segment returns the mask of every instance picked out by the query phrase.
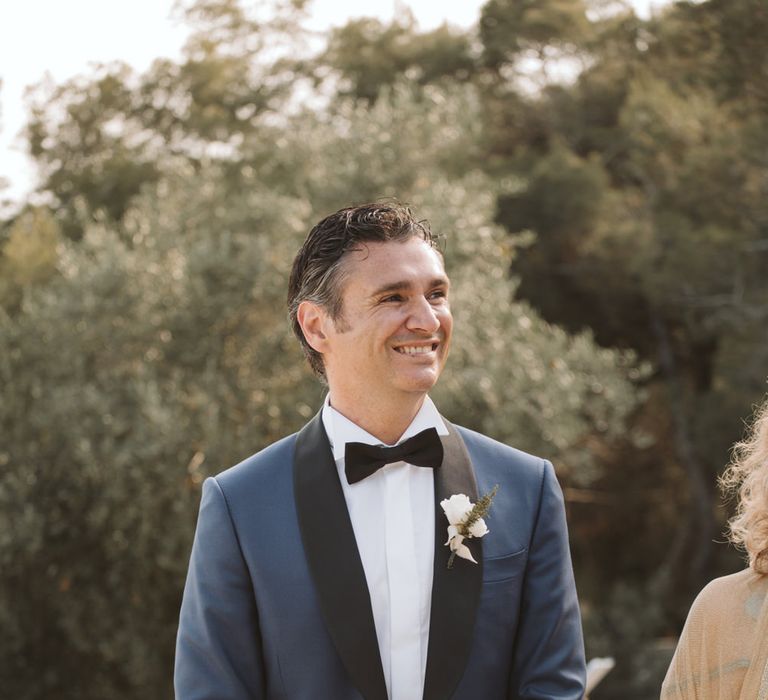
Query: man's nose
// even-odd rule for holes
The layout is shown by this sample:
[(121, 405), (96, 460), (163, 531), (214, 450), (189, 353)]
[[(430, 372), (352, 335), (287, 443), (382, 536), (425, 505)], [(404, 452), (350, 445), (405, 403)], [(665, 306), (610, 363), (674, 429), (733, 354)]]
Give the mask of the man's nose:
[(409, 316), (406, 322), (406, 327), (410, 330), (418, 330), (429, 333), (435, 333), (440, 327), (441, 323), (437, 311), (424, 296), (414, 299), (413, 305), (410, 310)]

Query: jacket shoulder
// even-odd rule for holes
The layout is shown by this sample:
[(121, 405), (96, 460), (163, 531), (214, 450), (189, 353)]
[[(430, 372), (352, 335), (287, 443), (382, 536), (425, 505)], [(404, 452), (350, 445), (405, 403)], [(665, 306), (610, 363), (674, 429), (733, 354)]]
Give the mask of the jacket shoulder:
[(226, 495), (235, 494), (244, 490), (251, 491), (260, 491), (264, 489), (273, 489), (282, 481), (292, 479), (292, 470), (294, 451), (297, 432), (271, 444), (237, 464), (215, 475), (215, 479)]
[(478, 432), (458, 425), (454, 425), (465, 443), (473, 463), (477, 465), (492, 465), (504, 471), (512, 470), (521, 475), (526, 475), (536, 479), (541, 479), (545, 470), (550, 463), (544, 459), (510, 446)]

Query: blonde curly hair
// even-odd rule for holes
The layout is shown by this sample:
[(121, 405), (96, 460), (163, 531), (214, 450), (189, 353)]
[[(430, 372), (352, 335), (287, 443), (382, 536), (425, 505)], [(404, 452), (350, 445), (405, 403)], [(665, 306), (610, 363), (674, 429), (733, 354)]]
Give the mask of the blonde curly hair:
[(758, 573), (768, 574), (768, 398), (755, 412), (755, 416), (745, 439), (734, 446), (731, 461), (720, 480), (721, 487), (727, 492), (738, 494), (738, 505), (736, 514), (729, 522), (729, 539), (737, 546), (745, 549), (749, 557), (750, 567)]

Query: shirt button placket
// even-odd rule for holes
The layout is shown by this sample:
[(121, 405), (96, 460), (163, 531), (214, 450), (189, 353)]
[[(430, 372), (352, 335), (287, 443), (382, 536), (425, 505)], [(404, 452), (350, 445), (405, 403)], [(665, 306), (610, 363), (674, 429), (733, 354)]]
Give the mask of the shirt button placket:
[(421, 696), (422, 672), (420, 629), (420, 600), (417, 563), (411, 503), (410, 482), (410, 468), (401, 461), (385, 468), (385, 508), (387, 513), (385, 541), (388, 583), (390, 591), (390, 639), (392, 690), (392, 700), (418, 700)]

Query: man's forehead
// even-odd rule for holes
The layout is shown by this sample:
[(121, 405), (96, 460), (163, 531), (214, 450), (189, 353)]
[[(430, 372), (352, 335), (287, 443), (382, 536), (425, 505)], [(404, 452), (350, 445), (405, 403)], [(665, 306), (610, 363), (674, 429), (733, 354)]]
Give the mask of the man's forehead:
[(359, 242), (345, 253), (342, 259), (353, 266), (366, 264), (377, 265), (382, 258), (393, 262), (397, 261), (406, 264), (413, 262), (418, 258), (420, 254), (432, 257), (438, 262), (441, 269), (445, 269), (443, 256), (441, 251), (422, 238), (415, 236), (404, 240), (384, 241), (371, 241)]
[(373, 295), (386, 291), (416, 287), (431, 287), (450, 284), (445, 270), (442, 256), (439, 251), (421, 239), (409, 239), (405, 242), (396, 241), (364, 243), (358, 248), (347, 253), (342, 275), (345, 279), (347, 289), (350, 283), (364, 294)]

